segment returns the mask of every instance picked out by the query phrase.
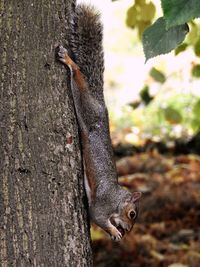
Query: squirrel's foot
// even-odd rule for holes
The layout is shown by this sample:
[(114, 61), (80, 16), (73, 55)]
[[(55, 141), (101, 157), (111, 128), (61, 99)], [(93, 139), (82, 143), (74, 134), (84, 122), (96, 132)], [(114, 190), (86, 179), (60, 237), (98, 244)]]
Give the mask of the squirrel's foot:
[(69, 58), (67, 48), (66, 50), (63, 46), (59, 46), (58, 49), (58, 57), (59, 61), (63, 62), (63, 63), (67, 64), (68, 60), (67, 59)]
[(78, 70), (79, 69), (77, 65), (73, 61), (68, 54), (68, 50), (63, 47), (64, 46), (59, 46), (58, 49), (58, 60), (60, 61), (69, 67), (71, 71), (75, 71), (74, 72)]

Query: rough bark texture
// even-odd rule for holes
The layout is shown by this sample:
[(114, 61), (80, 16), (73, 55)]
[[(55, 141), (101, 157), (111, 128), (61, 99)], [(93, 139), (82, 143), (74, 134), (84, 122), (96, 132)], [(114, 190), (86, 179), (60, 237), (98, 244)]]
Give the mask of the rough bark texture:
[(0, 0), (0, 121), (0, 256), (0, 266), (4, 267), (11, 266), (24, 267), (31, 266), (65, 266), (76, 267), (91, 266), (91, 252), (88, 226), (87, 222), (86, 209), (83, 204), (84, 197), (81, 161), (78, 138), (78, 134), (72, 101), (67, 85), (66, 72), (63, 67), (55, 61), (55, 47), (70, 37), (70, 24), (74, 6), (74, 0), (19, 0)]

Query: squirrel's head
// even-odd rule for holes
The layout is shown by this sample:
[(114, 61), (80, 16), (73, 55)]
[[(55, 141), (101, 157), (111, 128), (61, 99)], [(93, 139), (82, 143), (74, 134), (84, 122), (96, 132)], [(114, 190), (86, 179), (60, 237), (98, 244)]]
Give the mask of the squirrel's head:
[(115, 226), (120, 233), (124, 236), (126, 232), (130, 232), (136, 220), (138, 213), (138, 207), (137, 203), (141, 196), (141, 192), (133, 192), (132, 194), (128, 195), (126, 199), (123, 199), (119, 204), (116, 213), (112, 214), (110, 218), (110, 222), (111, 222), (113, 226)]

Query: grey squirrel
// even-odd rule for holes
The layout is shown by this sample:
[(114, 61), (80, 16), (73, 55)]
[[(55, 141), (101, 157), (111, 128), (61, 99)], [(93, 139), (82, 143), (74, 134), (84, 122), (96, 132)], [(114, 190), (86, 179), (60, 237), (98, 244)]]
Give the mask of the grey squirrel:
[(109, 234), (113, 240), (118, 241), (128, 232), (133, 228), (137, 214), (137, 202), (141, 196), (141, 192), (130, 192), (119, 185), (117, 179), (117, 174), (113, 154), (109, 129), (109, 125), (108, 114), (104, 99), (103, 90), (103, 80), (104, 64), (102, 42), (102, 25), (100, 21), (99, 15), (93, 7), (81, 4), (76, 6), (74, 22), (74, 28), (73, 39), (70, 44), (70, 48), (75, 58), (76, 64), (70, 57), (67, 50), (61, 46), (58, 49), (58, 59), (70, 69), (70, 78), (72, 94), (78, 123), (80, 130), (82, 148), (85, 171), (85, 184), (89, 205), (89, 212), (92, 221), (99, 226)]

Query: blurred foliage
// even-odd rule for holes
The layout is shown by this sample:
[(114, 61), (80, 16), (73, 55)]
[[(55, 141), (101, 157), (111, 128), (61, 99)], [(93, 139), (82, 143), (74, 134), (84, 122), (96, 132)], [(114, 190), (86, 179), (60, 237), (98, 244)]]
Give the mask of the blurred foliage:
[[(133, 127), (138, 129), (140, 138), (150, 135), (160, 139), (173, 139), (181, 137), (187, 137), (200, 131), (200, 98), (189, 91), (181, 94), (179, 88), (174, 88), (170, 93), (166, 91), (165, 84), (169, 79), (164, 72), (153, 66), (149, 73), (149, 77), (140, 92), (139, 99), (131, 103), (129, 107), (125, 107), (122, 112), (119, 121), (113, 115), (113, 124), (115, 124), (116, 130), (123, 127), (129, 128)], [(200, 57), (200, 25), (198, 21), (193, 19), (200, 17), (200, 0), (189, 1), (185, 0), (176, 0), (172, 1), (166, 0), (160, 0), (163, 13), (163, 17), (158, 18), (152, 25), (152, 21), (155, 19), (157, 8), (153, 2), (148, 0), (135, 0), (132, 5), (128, 8), (126, 16), (126, 24), (129, 28), (137, 30), (139, 38), (143, 40), (143, 47), (146, 59), (147, 60), (158, 55), (167, 53), (174, 49), (175, 56), (192, 47), (195, 57)], [(200, 64), (197, 62), (192, 62), (191, 67), (191, 78), (196, 79), (200, 78)], [(151, 89), (152, 79), (155, 83), (160, 84), (160, 90), (156, 95), (152, 94)], [(151, 82), (148, 81), (151, 77)]]
[(161, 83), (161, 84), (165, 82), (166, 80), (165, 74), (159, 70), (154, 67), (150, 70), (150, 73), (149, 73), (152, 78), (156, 81)]
[(182, 52), (185, 51), (188, 46), (188, 44), (186, 43), (182, 43), (182, 44), (178, 46), (175, 50), (175, 55), (177, 55)]
[(152, 97), (148, 86), (145, 86), (142, 90), (140, 95), (141, 99), (140, 103), (137, 102), (136, 108), (132, 102), (129, 107), (125, 106), (122, 110), (121, 115), (117, 117), (116, 114), (110, 114), (112, 119), (111, 128), (112, 133), (122, 131), (127, 141), (136, 145), (141, 145), (146, 139), (150, 138), (157, 141), (163, 140), (167, 141), (174, 140), (178, 138), (183, 138), (187, 139), (191, 136), (200, 131), (200, 98), (190, 93), (183, 93), (171, 92), (167, 98), (164, 92), (157, 93), (155, 97)]
[(200, 78), (200, 64), (196, 64), (198, 65), (194, 65), (192, 69), (192, 76), (198, 78)]
[(149, 86), (145, 85), (143, 89), (141, 90), (140, 95), (141, 100), (143, 101), (145, 105), (147, 105), (152, 101), (153, 97), (151, 96), (150, 95), (149, 90)]
[(135, 28), (137, 29), (139, 38), (141, 38), (144, 31), (146, 27), (150, 26), (155, 15), (155, 11), (156, 11), (155, 5), (151, 2), (146, 3), (146, 1), (144, 0), (136, 0), (134, 4), (129, 8), (127, 12), (126, 25), (131, 28), (133, 29)]
[[(157, 95), (151, 103), (144, 109), (142, 109), (141, 124), (140, 126), (138, 123), (138, 127), (142, 127), (144, 132), (145, 133), (151, 132), (154, 135), (156, 135), (166, 139), (176, 138), (196, 132), (200, 130), (200, 98), (192, 94), (174, 93), (167, 97), (163, 93)], [(136, 117), (138, 112), (135, 110), (132, 115)]]
[(169, 106), (163, 109), (164, 115), (165, 120), (169, 122), (171, 124), (178, 124), (182, 122), (182, 116), (180, 112), (176, 108), (172, 106)]
[(191, 121), (192, 128), (196, 131), (200, 131), (200, 100), (199, 100), (197, 101), (196, 101), (193, 107), (192, 111), (193, 113), (193, 117)]

